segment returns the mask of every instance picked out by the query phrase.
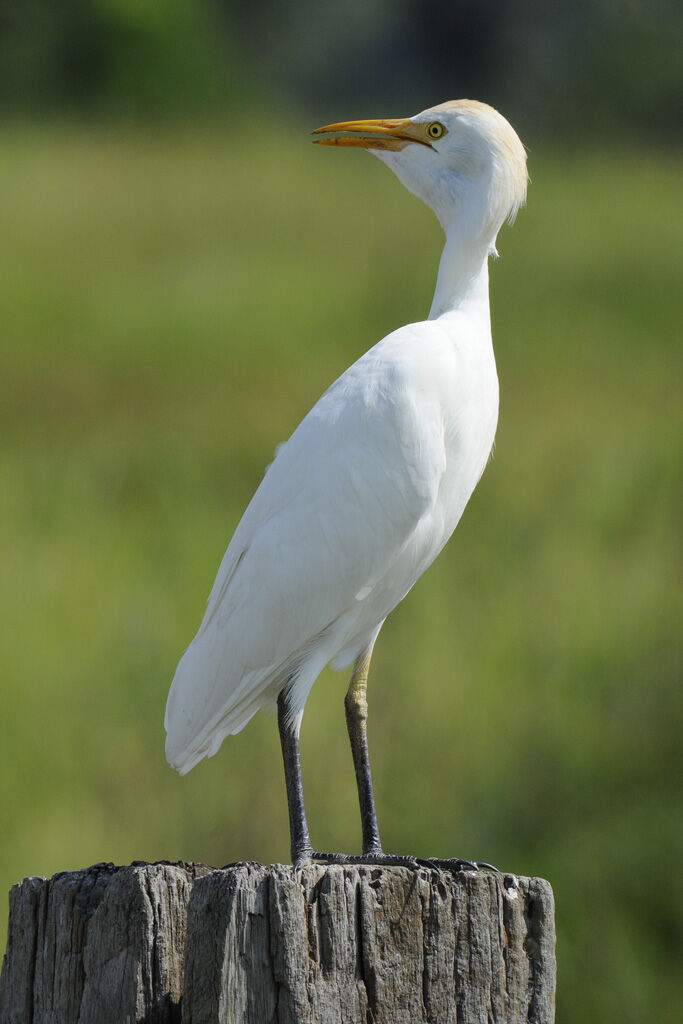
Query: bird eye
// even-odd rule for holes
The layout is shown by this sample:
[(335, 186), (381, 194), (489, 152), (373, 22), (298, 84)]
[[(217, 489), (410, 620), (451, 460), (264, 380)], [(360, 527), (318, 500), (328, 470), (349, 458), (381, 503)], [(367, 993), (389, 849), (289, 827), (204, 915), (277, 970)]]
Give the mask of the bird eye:
[(442, 124), (438, 122), (431, 122), (427, 127), (427, 133), (431, 139), (438, 139), (443, 136), (444, 132), (444, 128)]

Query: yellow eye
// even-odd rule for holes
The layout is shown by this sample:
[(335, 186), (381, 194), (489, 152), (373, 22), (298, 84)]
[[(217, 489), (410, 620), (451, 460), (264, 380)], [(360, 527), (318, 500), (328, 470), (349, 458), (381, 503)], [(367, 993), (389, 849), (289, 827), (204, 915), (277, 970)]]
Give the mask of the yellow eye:
[(444, 128), (442, 124), (438, 122), (431, 122), (427, 127), (427, 133), (431, 139), (438, 139), (442, 137), (444, 133)]

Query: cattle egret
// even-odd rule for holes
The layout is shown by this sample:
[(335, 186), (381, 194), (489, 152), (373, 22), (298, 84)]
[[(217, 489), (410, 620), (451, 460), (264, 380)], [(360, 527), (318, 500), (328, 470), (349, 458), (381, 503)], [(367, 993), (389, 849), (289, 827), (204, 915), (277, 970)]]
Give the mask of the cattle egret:
[[(481, 102), (462, 100), (443, 103), (406, 119), (351, 121), (328, 125), (313, 132), (319, 144), (365, 148), (384, 162), (407, 188), (433, 209), (447, 237), (428, 319), (395, 330), (362, 356), (322, 396), (277, 453), (237, 527), (220, 566), (199, 631), (179, 662), (169, 693), (165, 716), (167, 761), (182, 775), (204, 758), (215, 754), (224, 738), (241, 730), (260, 707), (276, 704), (284, 763), (293, 864), (300, 865), (313, 859), (415, 864), (413, 859), (383, 854), (376, 818), (368, 756), (366, 687), (372, 649), (385, 619), (440, 552), (456, 526), (489, 458), (498, 419), (498, 383), (491, 337), (487, 265), (500, 228), (526, 200), (526, 153), (517, 135), (501, 114)], [(298, 735), (307, 696), (319, 673), (329, 664), (338, 669), (354, 665), (344, 704), (358, 788), (362, 827), (362, 858), (313, 853), (305, 818)]]

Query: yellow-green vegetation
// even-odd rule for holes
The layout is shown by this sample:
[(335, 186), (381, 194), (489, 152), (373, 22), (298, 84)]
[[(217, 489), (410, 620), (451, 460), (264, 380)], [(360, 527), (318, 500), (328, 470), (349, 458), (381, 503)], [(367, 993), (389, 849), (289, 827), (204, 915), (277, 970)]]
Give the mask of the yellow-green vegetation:
[[(162, 708), (176, 662), (193, 634), (224, 548), (271, 454), (330, 381), (377, 339), (428, 310), (442, 238), (432, 215), (367, 155), (314, 150), (299, 127), (288, 136), (220, 125), (158, 133), (64, 127), (4, 130), (0, 152), (1, 207), (0, 490), (0, 890), (29, 873), (48, 874), (102, 860), (180, 858), (220, 864), (239, 859), (283, 860), (288, 858), (287, 816), (276, 724), (266, 712), (182, 780), (166, 766), (163, 754)], [(680, 355), (677, 351), (675, 210), (681, 167), (676, 157), (638, 153), (563, 155), (531, 152), (529, 206), (498, 240), (502, 258), (492, 265), (493, 319), (502, 395), (497, 450), (451, 544), (388, 621), (376, 647), (369, 683), (369, 732), (382, 840), (389, 851), (479, 858), (551, 879), (558, 900), (559, 1023), (671, 1021), (680, 990), (673, 953), (681, 922), (680, 849), (681, 695), (675, 666), (677, 619), (675, 503), (680, 411)], [(303, 768), (312, 838), (320, 848), (358, 850), (360, 829), (342, 705), (348, 678), (329, 672), (314, 687), (303, 722)]]

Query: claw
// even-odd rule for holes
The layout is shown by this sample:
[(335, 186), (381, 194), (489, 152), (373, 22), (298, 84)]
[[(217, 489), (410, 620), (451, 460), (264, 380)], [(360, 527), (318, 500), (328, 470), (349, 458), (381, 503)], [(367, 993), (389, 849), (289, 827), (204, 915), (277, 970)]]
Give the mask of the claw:
[(434, 858), (435, 865), (438, 870), (445, 869), (455, 872), (487, 870), (500, 874), (500, 871), (493, 865), (487, 862), (479, 861), (474, 861), (458, 858), (454, 858), (444, 859)]
[(448, 858), (446, 859), (439, 859), (437, 862), (439, 869), (451, 870), (455, 873), (466, 871), (478, 871), (478, 863), (469, 860), (458, 858)]
[(429, 858), (416, 858), (417, 862), (419, 866), (424, 867), (430, 870), (439, 871), (439, 867), (438, 863), (435, 859)]

